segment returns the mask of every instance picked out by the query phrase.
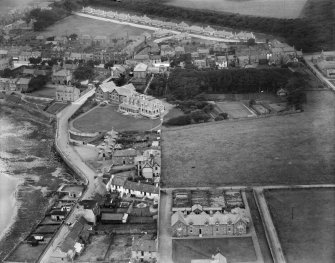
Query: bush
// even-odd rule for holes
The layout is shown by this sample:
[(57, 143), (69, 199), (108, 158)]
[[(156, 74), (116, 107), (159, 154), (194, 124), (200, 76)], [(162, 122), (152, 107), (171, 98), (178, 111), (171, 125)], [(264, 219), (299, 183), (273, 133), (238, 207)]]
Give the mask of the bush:
[(191, 124), (191, 117), (188, 115), (184, 115), (180, 116), (177, 117), (173, 118), (172, 118), (165, 122), (164, 125), (171, 126), (178, 126), (187, 125)]
[(218, 116), (213, 120), (217, 121), (220, 121), (225, 120), (224, 117), (223, 117), (219, 115), (220, 116)]
[(229, 118), (227, 113), (223, 112), (224, 113), (220, 113), (219, 116), (223, 117), (224, 119), (228, 119)]
[(210, 118), (210, 116), (204, 112), (200, 110), (193, 112), (190, 114), (191, 119), (195, 121), (194, 122), (198, 123), (201, 122), (207, 122)]

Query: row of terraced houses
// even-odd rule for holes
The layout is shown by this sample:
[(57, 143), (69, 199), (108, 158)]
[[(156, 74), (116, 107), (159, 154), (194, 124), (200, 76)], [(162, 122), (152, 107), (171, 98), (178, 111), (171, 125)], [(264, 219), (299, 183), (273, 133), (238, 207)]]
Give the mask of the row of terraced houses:
[(90, 7), (84, 7), (81, 12), (90, 14), (118, 20), (123, 21), (143, 24), (156, 27), (185, 32), (210, 36), (226, 39), (230, 39), (238, 41), (246, 41), (249, 39), (255, 39), (254, 33), (250, 32), (243, 32), (235, 33), (223, 30), (217, 30), (209, 26), (204, 28), (200, 26), (194, 25), (189, 26), (186, 22), (177, 23), (164, 21), (149, 18), (145, 15), (143, 16), (139, 16), (126, 14), (110, 11), (109, 12), (102, 10), (94, 9)]

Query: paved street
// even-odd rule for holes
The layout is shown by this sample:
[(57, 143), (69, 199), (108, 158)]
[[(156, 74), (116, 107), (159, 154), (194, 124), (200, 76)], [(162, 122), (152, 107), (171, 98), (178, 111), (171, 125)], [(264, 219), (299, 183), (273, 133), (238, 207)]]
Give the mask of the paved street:
[(286, 260), (279, 240), (278, 235), (272, 220), (271, 215), (264, 196), (262, 188), (254, 188), (254, 194), (257, 205), (265, 228), (265, 232), (268, 240), (269, 245), (274, 262), (275, 263), (286, 263)]
[(158, 229), (159, 236), (158, 243), (159, 247), (158, 250), (159, 254), (159, 258), (158, 262), (167, 263), (173, 263), (172, 258), (172, 239), (170, 231), (171, 227), (171, 217), (172, 213), (171, 209), (172, 205), (172, 190), (166, 191), (161, 191), (160, 198), (159, 221), (159, 231)]

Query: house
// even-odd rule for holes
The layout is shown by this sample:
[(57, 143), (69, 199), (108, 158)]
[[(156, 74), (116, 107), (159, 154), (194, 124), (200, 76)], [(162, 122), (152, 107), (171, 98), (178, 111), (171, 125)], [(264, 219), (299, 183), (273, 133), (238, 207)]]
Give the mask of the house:
[(10, 58), (0, 58), (0, 70), (3, 70), (7, 68), (10, 68), (11, 64), (11, 62)]
[(335, 78), (335, 61), (322, 60), (317, 63), (317, 66), (324, 75), (328, 78)]
[(286, 97), (288, 95), (288, 91), (286, 89), (282, 88), (280, 89), (276, 92), (277, 96), (282, 97)]
[(164, 57), (174, 57), (175, 55), (175, 49), (169, 45), (161, 45), (161, 51), (160, 55)]
[(198, 48), (197, 51), (199, 55), (200, 58), (205, 58), (208, 54), (209, 56), (210, 50), (206, 48)]
[(112, 175), (110, 180), (106, 187), (108, 189), (119, 192), (121, 195), (128, 194), (133, 195), (136, 197), (141, 198), (146, 197), (151, 199), (156, 198), (158, 198), (159, 194), (159, 188), (155, 186), (150, 184), (142, 183), (140, 181), (136, 182), (130, 181), (125, 177), (120, 177), (117, 175)]
[(117, 150), (113, 153), (112, 160), (112, 164), (116, 166), (119, 165), (133, 165), (134, 163), (134, 159), (137, 155), (137, 153), (135, 149), (126, 149), (124, 150)]
[(141, 165), (141, 173), (144, 178), (148, 179), (152, 179), (155, 177), (159, 177), (161, 172), (161, 163), (160, 158), (151, 158), (149, 159), (144, 161)]
[(123, 77), (126, 73), (126, 69), (125, 67), (121, 65), (115, 64), (111, 69), (111, 75), (112, 79), (119, 79), (123, 74)]
[(157, 239), (152, 239), (152, 237), (146, 235), (140, 238), (133, 238), (132, 246), (131, 251), (131, 260), (130, 262), (134, 263), (145, 262), (154, 263), (152, 262), (157, 262), (157, 256), (158, 258), (157, 249)]
[(229, 48), (227, 45), (227, 44), (221, 42), (219, 43), (215, 43), (213, 46), (213, 51), (216, 52), (227, 52)]
[(134, 78), (139, 79), (146, 79), (147, 71), (148, 66), (147, 65), (143, 63), (140, 63), (136, 65), (134, 69)]
[(85, 199), (87, 200), (82, 200), (78, 202), (78, 207), (79, 211), (78, 213), (82, 215), (89, 224), (91, 224), (96, 225), (97, 219), (97, 215), (101, 214), (100, 213), (100, 208), (97, 200), (89, 200)]
[(218, 254), (212, 255), (212, 259), (193, 259), (192, 258), (191, 263), (227, 263), (227, 261), (226, 257), (224, 257), (220, 252), (216, 253)]
[(185, 236), (197, 236), (199, 237), (208, 236), (235, 235), (243, 235), (247, 233), (247, 227), (250, 219), (243, 214), (224, 213), (217, 211), (215, 213), (209, 214), (203, 211), (202, 210), (200, 204), (196, 208), (192, 207), (192, 212), (188, 214), (184, 214), (183, 212), (179, 211), (175, 212), (171, 217), (172, 236), (180, 237)]
[(207, 67), (206, 60), (204, 59), (196, 59), (198, 60), (194, 60), (193, 63), (197, 68), (202, 69)]
[(175, 48), (175, 55), (178, 56), (185, 54), (185, 48), (182, 46), (178, 46), (176, 47)]
[(69, 228), (69, 230), (67, 234), (64, 238), (62, 243), (58, 246), (56, 248), (53, 252), (50, 257), (50, 262), (73, 262), (74, 257), (81, 254), (84, 249), (85, 245), (88, 241), (91, 233), (91, 227), (83, 217), (81, 217), (73, 223)]
[(127, 223), (128, 218), (128, 214), (126, 213), (112, 213), (102, 212), (101, 215), (101, 223), (104, 224), (116, 224)]
[(51, 220), (56, 221), (60, 221), (64, 220), (67, 214), (67, 211), (63, 211), (60, 209), (56, 209), (54, 210), (53, 210), (50, 212)]
[(162, 63), (161, 62), (161, 56), (159, 55), (150, 55), (150, 64)]
[(56, 99), (57, 101), (68, 102), (73, 102), (79, 99), (80, 95), (80, 90), (77, 88), (73, 86), (59, 85), (57, 85), (56, 90)]
[(108, 101), (110, 96), (110, 94), (116, 87), (115, 83), (112, 81), (104, 83), (103, 83), (96, 89), (95, 96), (96, 100), (101, 101)]
[(70, 70), (64, 69), (62, 69), (58, 71), (53, 71), (51, 78), (53, 84), (60, 84), (69, 85), (71, 82), (73, 78), (73, 76)]
[(139, 54), (135, 55), (133, 59), (138, 63), (146, 63), (150, 62), (150, 59), (148, 54)]
[(80, 185), (70, 185), (62, 184), (57, 191), (58, 193), (62, 193), (70, 197), (71, 198), (79, 198), (81, 196), (84, 189), (84, 187)]
[(17, 82), (16, 83), (16, 90), (20, 92), (28, 92), (29, 90), (29, 84), (31, 80), (31, 78), (19, 78)]

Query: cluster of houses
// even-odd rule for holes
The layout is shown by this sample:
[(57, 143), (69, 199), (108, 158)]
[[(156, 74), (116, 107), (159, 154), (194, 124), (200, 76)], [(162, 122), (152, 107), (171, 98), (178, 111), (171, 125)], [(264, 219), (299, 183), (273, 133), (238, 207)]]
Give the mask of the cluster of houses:
[(316, 64), (316, 65), (321, 72), (328, 78), (333, 79), (335, 79), (335, 51), (322, 51), (320, 54), (312, 58), (313, 63)]
[(138, 23), (155, 27), (182, 32), (186, 32), (194, 34), (204, 35), (211, 36), (224, 39), (230, 39), (238, 41), (246, 41), (249, 39), (256, 39), (252, 32), (246, 32), (234, 33), (223, 30), (216, 30), (210, 26), (204, 27), (199, 26), (195, 25), (189, 25), (184, 22), (178, 23), (163, 21), (149, 18), (145, 15), (143, 16), (139, 16), (120, 13), (109, 11), (100, 10), (89, 7), (84, 7), (81, 12), (90, 14), (123, 21)]
[(240, 192), (225, 191), (219, 190), (175, 190), (173, 193), (173, 200), (171, 222), (172, 236), (179, 237), (191, 236), (194, 237), (213, 236), (232, 235), (243, 235), (247, 233), (249, 221), (249, 217), (246, 210), (244, 208), (242, 197)]
[[(132, 115), (137, 116), (142, 116), (154, 119), (160, 117), (164, 110), (165, 109), (163, 103), (159, 100), (153, 97), (138, 93), (135, 88), (133, 84), (127, 84), (123, 86), (117, 87), (112, 80), (111, 82), (102, 83), (96, 90), (95, 97), (97, 101), (104, 102), (113, 103), (118, 105), (118, 110), (123, 113)], [(140, 74), (146, 71), (142, 71), (142, 67), (138, 72), (135, 67), (134, 74), (135, 77), (137, 73)]]

